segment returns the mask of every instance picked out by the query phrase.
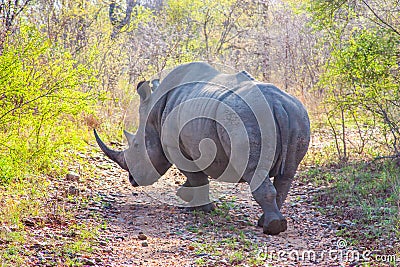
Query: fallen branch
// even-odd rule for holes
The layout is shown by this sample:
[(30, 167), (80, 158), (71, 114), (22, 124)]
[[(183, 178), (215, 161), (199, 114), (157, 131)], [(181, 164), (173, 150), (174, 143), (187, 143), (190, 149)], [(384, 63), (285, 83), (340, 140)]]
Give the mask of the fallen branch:
[(397, 153), (399, 154), (384, 156), (379, 156), (374, 158), (372, 162), (370, 162), (370, 164), (373, 163), (378, 160), (383, 159), (399, 159), (400, 161), (400, 153)]

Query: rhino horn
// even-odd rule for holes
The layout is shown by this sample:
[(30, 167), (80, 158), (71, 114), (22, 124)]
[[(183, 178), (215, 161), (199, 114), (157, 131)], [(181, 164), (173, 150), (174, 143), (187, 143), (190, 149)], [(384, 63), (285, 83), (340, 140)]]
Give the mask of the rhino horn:
[(129, 146), (132, 146), (135, 138), (135, 134), (129, 133), (128, 131), (124, 130), (124, 134), (126, 138), (128, 141)]
[(115, 162), (123, 169), (128, 171), (128, 167), (124, 156), (124, 151), (116, 151), (109, 148), (107, 146), (100, 138), (97, 133), (95, 129), (94, 128), (94, 133), (96, 140), (98, 144), (101, 149), (106, 155), (108, 157)]

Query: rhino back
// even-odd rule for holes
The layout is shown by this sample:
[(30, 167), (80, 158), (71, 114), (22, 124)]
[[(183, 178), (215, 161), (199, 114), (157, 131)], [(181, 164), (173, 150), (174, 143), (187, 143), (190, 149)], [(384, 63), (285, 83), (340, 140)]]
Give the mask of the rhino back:
[[(215, 143), (217, 151), (214, 161), (204, 172), (210, 176), (216, 178), (224, 171), (228, 164), (231, 152), (231, 141), (228, 132), (220, 123), (213, 119), (217, 117), (218, 103), (231, 107), (238, 115), (244, 124), (250, 146), (250, 150), (246, 172), (254, 171), (260, 160), (260, 150), (262, 143), (260, 127), (249, 105), (235, 93), (241, 88), (226, 89), (220, 86), (200, 83), (193, 83), (180, 86), (169, 92), (162, 99), (162, 111), (156, 111), (160, 126), (164, 124), (169, 114), (184, 102), (201, 98), (205, 101), (191, 101), (190, 108), (196, 114), (207, 114), (196, 118), (185, 124), (178, 132), (172, 130), (169, 134), (179, 135), (179, 148), (186, 158), (193, 160), (200, 157), (199, 142), (205, 138), (209, 138)], [(307, 149), (309, 138), (309, 122), (307, 113), (300, 101), (270, 84), (259, 83), (257, 85), (265, 97), (273, 113), (276, 132), (276, 146), (273, 165), (271, 169), (270, 177), (284, 171), (286, 164), (297, 166), (303, 157)], [(285, 162), (287, 153), (299, 153), (296, 162)], [(156, 127), (165, 131), (175, 125), (163, 125), (167, 127)]]

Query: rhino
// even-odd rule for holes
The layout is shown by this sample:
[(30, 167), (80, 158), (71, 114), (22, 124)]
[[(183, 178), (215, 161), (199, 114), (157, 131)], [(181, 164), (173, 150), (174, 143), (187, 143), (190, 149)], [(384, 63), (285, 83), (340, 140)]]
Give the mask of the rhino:
[(206, 62), (193, 62), (178, 66), (168, 73), (162, 80), (144, 81), (137, 86), (137, 92), (140, 97), (139, 114), (139, 126), (135, 134), (124, 131), (129, 147), (122, 151), (111, 150), (101, 139), (94, 128), (94, 134), (99, 147), (108, 157), (129, 173), (129, 181), (134, 187), (154, 184), (174, 164), (186, 177), (186, 182), (177, 190), (177, 195), (191, 207), (207, 212), (214, 209), (214, 205), (209, 198), (209, 178), (227, 182), (247, 182), (250, 186), (252, 196), (261, 207), (263, 212), (258, 221), (258, 226), (262, 227), (265, 234), (276, 235), (287, 230), (287, 221), (280, 211), (290, 188), (299, 164), (307, 152), (310, 139), (310, 123), (306, 109), (299, 100), (271, 84), (260, 82), (244, 71), (232, 74), (222, 73)]

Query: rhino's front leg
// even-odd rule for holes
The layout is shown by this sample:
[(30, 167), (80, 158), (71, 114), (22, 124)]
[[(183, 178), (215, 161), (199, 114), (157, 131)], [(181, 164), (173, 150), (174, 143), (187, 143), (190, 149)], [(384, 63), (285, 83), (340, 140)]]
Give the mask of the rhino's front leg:
[(201, 172), (192, 173), (190, 172), (180, 171), (187, 177), (187, 181), (178, 189), (177, 194), (184, 201), (188, 202), (189, 210), (201, 210), (205, 212), (209, 212), (213, 210), (215, 206), (211, 202), (209, 196), (209, 183), (208, 176)]
[(276, 198), (277, 194), (276, 190), (274, 186), (268, 176), (252, 193), (254, 198), (261, 207), (263, 211), (263, 214), (258, 222), (258, 225), (263, 227), (263, 231), (265, 234), (276, 235), (286, 230), (287, 228), (287, 222), (280, 212), (277, 205)]
[(190, 202), (193, 198), (193, 194), (190, 182), (189, 183), (189, 179), (187, 179), (185, 183), (179, 188), (178, 189), (176, 195), (180, 197), (183, 201), (188, 202)]

